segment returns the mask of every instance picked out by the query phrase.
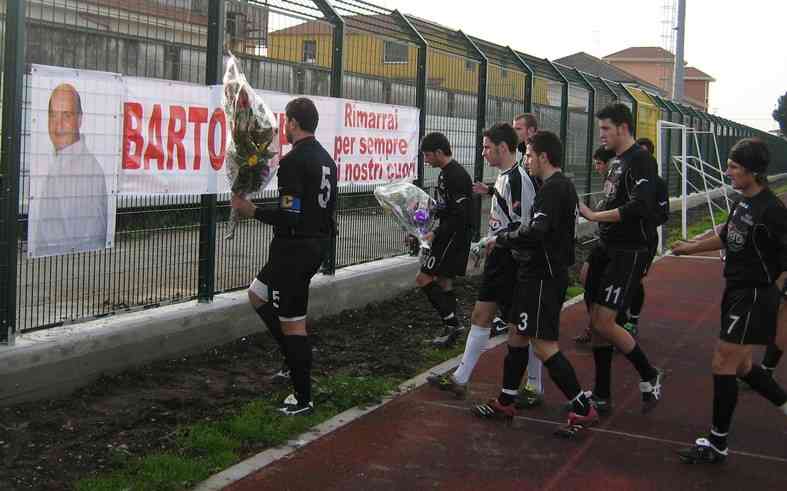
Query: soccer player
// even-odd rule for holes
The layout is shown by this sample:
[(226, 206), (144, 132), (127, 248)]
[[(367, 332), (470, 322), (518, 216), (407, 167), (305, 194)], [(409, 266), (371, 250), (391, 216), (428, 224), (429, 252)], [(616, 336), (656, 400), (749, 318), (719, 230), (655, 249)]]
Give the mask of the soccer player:
[(590, 257), (585, 292), (586, 297), (591, 304), (591, 324), (593, 331), (593, 353), (596, 372), (593, 398), (598, 407), (605, 405), (611, 409), (611, 369), (614, 345), (630, 361), (639, 374), (644, 414), (653, 409), (661, 398), (662, 372), (651, 364), (638, 343), (616, 320), (617, 314), (628, 309), (633, 293), (645, 272), (650, 259), (649, 250), (651, 239), (647, 231), (649, 218), (658, 208), (655, 171), (657, 167), (653, 156), (636, 144), (631, 132), (633, 117), (629, 108), (621, 103), (614, 103), (604, 108), (597, 114), (601, 143), (616, 154), (621, 164), (610, 178), (612, 187), (601, 211), (593, 211), (583, 203), (579, 204), (582, 215), (590, 221), (599, 222), (600, 244)]
[(675, 255), (686, 255), (726, 248), (727, 253), (724, 271), (726, 285), (721, 306), (721, 328), (712, 363), (714, 393), (712, 426), (708, 435), (697, 440), (694, 446), (679, 450), (682, 461), (688, 463), (721, 463), (728, 455), (727, 439), (738, 397), (737, 376), (787, 415), (787, 394), (761, 366), (752, 364), (752, 345), (768, 345), (774, 340), (780, 299), (784, 297), (787, 266), (787, 209), (767, 186), (768, 149), (765, 143), (756, 139), (745, 139), (738, 142), (731, 150), (726, 173), (735, 189), (742, 194), (742, 200), (736, 204), (719, 234), (699, 241), (679, 242), (672, 249)]
[[(595, 208), (598, 209), (603, 208), (604, 200), (614, 195), (614, 185), (610, 176), (617, 177), (616, 171), (619, 164), (618, 160), (614, 159), (615, 155), (613, 151), (606, 149), (603, 145), (596, 149), (593, 155), (593, 164), (596, 171), (603, 179), (602, 189), (603, 197), (596, 203)], [(591, 328), (589, 324), (584, 333), (574, 338), (574, 341), (579, 344), (586, 344), (591, 342)], [(580, 281), (586, 288), (587, 273), (590, 259), (586, 259), (581, 268), (580, 273)], [(589, 312), (591, 305), (588, 298), (586, 298), (586, 305)], [(604, 249), (598, 248), (594, 248), (591, 254)]]
[(655, 146), (652, 140), (648, 138), (644, 137), (636, 140), (636, 144), (640, 146), (653, 156), (655, 156)]
[(278, 174), (279, 203), (276, 209), (258, 208), (249, 200), (234, 195), (231, 203), (243, 216), (252, 217), (273, 226), (273, 238), (270, 245), (268, 261), (253, 281), (248, 290), (250, 303), (268, 328), (285, 356), (286, 364), (290, 370), (294, 393), (285, 400), (280, 410), (285, 415), (307, 414), (313, 411), (311, 396), (311, 377), (312, 353), (306, 329), (306, 321), (310, 280), (317, 272), (327, 252), (326, 241), (336, 229), (335, 215), (337, 188), (337, 172), (335, 162), (314, 136), (320, 118), (313, 102), (306, 98), (295, 98), (286, 105), (286, 138), (294, 147), (281, 159)]
[(517, 148), (519, 159), (517, 163), (521, 168), (526, 170), (525, 161), (527, 141), (538, 131), (538, 122), (536, 117), (531, 113), (523, 113), (516, 115), (513, 121), (513, 125), (518, 137), (519, 141)]
[(508, 333), (508, 353), (504, 361), (502, 389), (498, 397), (473, 408), (473, 412), (480, 417), (503, 417), (511, 420), (515, 414), (514, 401), (520, 381), (528, 364), (528, 352), (532, 348), (543, 362), (554, 382), (573, 405), (573, 411), (569, 412), (568, 425), (556, 433), (563, 436), (573, 436), (577, 431), (598, 421), (598, 415), (581, 389), (572, 365), (559, 350), (559, 320), (568, 284), (568, 269), (575, 261), (574, 239), (578, 198), (573, 183), (561, 173), (562, 151), (560, 139), (553, 133), (539, 130), (528, 142), (526, 163), (531, 174), (540, 178), (543, 184), (536, 195), (529, 220), (515, 231), (499, 235), (496, 240), (497, 245), (512, 248), (512, 253), (519, 266), (512, 313), (516, 314), (517, 326)]
[[(428, 377), (429, 383), (443, 390), (448, 390), (461, 399), (466, 395), (468, 381), (481, 354), (486, 349), (494, 316), (499, 308), (509, 324), (512, 320), (509, 315), (515, 283), (517, 267), (509, 249), (491, 244), (487, 248), (481, 285), (471, 318), (472, 325), (466, 341), (465, 349), (460, 365), (454, 372)], [(508, 122), (494, 125), (483, 132), (483, 154), (490, 167), (497, 168), (500, 172), (493, 188), (481, 183), (474, 183), (473, 192), (492, 195), (492, 201), (487, 236), (491, 238), (503, 233), (516, 230), (524, 217), (529, 217), (535, 193), (531, 180), (515, 162), (515, 155), (518, 138), (512, 126)]]
[(416, 278), (416, 284), (424, 293), (443, 321), (444, 329), (443, 334), (432, 341), (435, 346), (450, 347), (464, 330), (456, 314), (457, 302), (453, 286), (453, 278), (465, 275), (469, 254), (472, 231), (472, 180), (466, 170), (453, 158), (450, 142), (444, 134), (437, 132), (426, 134), (422, 141), (420, 149), (424, 156), (424, 161), (432, 167), (441, 169), (438, 180), (437, 193), (437, 214), (439, 224), (435, 231), (426, 237), (431, 241), (431, 247), (422, 259), (422, 267)]

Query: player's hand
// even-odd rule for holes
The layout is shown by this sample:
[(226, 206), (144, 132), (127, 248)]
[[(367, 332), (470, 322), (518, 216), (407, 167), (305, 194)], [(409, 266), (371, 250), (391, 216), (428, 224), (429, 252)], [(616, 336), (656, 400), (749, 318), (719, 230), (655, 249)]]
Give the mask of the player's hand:
[(682, 255), (689, 255), (693, 253), (693, 241), (678, 241), (672, 245), (671, 250), (673, 254), (677, 256)]
[(248, 217), (254, 217), (256, 207), (249, 199), (238, 196), (233, 194), (231, 201), (231, 207), (237, 210), (241, 216)]
[(489, 188), (487, 185), (481, 182), (475, 182), (473, 185), (473, 192), (477, 194), (488, 194)]
[(582, 216), (586, 219), (590, 221), (594, 221), (593, 218), (594, 213), (585, 203), (581, 202), (579, 204), (579, 211)]

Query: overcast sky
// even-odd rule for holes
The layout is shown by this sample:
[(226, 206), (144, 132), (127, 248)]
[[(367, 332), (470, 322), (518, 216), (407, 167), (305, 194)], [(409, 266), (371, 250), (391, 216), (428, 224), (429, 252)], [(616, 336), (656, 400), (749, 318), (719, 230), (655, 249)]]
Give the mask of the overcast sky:
[[(531, 55), (555, 59), (580, 51), (601, 57), (631, 46), (662, 46), (663, 0), (596, 0), (592, 1), (564, 0), (531, 1), (521, 0), (486, 0), (479, 2), (456, 0), (372, 0), (372, 2), (435, 22), (502, 45), (509, 45)], [(685, 54), (687, 62), (714, 77), (717, 81), (711, 84), (709, 109), (711, 113), (767, 131), (778, 127), (771, 115), (779, 96), (787, 93), (787, 53), (784, 42), (787, 14), (787, 3), (773, 0), (748, 0), (744, 2), (725, 0), (687, 0), (687, 24)]]

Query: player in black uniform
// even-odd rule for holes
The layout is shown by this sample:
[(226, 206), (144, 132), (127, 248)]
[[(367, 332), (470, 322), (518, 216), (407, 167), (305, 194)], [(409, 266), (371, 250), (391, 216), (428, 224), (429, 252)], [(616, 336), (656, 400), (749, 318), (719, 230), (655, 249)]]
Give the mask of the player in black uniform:
[(253, 281), (249, 289), (250, 302), (279, 345), (290, 371), (295, 393), (287, 398), (279, 410), (286, 415), (309, 413), (314, 409), (311, 399), (311, 376), (312, 352), (306, 330), (306, 320), (310, 280), (317, 272), (327, 251), (327, 240), (336, 230), (335, 218), (337, 187), (337, 172), (335, 163), (329, 154), (314, 137), (319, 117), (315, 104), (307, 98), (296, 98), (286, 105), (286, 137), (293, 147), (281, 161), (278, 173), (279, 202), (275, 209), (258, 208), (249, 200), (233, 196), (232, 204), (242, 215), (255, 218), (273, 226), (273, 238), (270, 245), (268, 261)]
[(444, 324), (443, 334), (432, 341), (434, 345), (444, 347), (452, 345), (464, 329), (456, 315), (457, 302), (453, 287), (453, 278), (465, 275), (472, 236), (472, 181), (466, 170), (453, 158), (450, 143), (443, 133), (434, 132), (426, 135), (422, 140), (420, 149), (423, 153), (425, 162), (434, 168), (441, 168), (437, 188), (437, 216), (440, 224), (431, 235), (431, 247), (422, 259), (422, 267), (416, 278), (416, 285), (421, 289), (440, 316)]
[(695, 445), (678, 452), (685, 463), (720, 463), (728, 456), (727, 437), (738, 396), (737, 376), (787, 415), (787, 394), (761, 366), (752, 364), (752, 345), (769, 345), (775, 336), (780, 299), (786, 294), (784, 286), (787, 275), (787, 208), (767, 187), (767, 170), (769, 154), (766, 144), (756, 139), (743, 139), (731, 149), (726, 173), (733, 185), (742, 195), (719, 234), (696, 242), (678, 242), (672, 249), (674, 254), (681, 255), (712, 251), (726, 248), (727, 254), (724, 269), (726, 284), (721, 307), (721, 329), (713, 360), (713, 425), (707, 437), (698, 439)]
[[(442, 390), (447, 390), (462, 398), (466, 395), (469, 379), (480, 356), (487, 346), (494, 315), (499, 307), (506, 319), (506, 325), (512, 321), (509, 315), (516, 277), (516, 265), (509, 249), (499, 246), (487, 245), (481, 288), (471, 316), (471, 327), (460, 365), (453, 373), (437, 374), (428, 377), (428, 382)], [(515, 154), (518, 138), (510, 123), (495, 124), (483, 132), (483, 154), (490, 167), (497, 168), (500, 172), (493, 188), (481, 183), (474, 183), (474, 192), (493, 195), (486, 240), (491, 244), (493, 238), (500, 234), (518, 229), (523, 217), (529, 217), (535, 193), (531, 181), (523, 169), (515, 164)]]
[(604, 202), (603, 210), (596, 212), (580, 202), (580, 211), (587, 220), (599, 222), (600, 243), (590, 255), (585, 294), (591, 305), (591, 323), (593, 330), (593, 351), (596, 373), (593, 395), (596, 401), (609, 407), (613, 345), (626, 356), (639, 373), (644, 413), (649, 411), (660, 401), (662, 373), (651, 364), (635, 339), (616, 322), (617, 313), (628, 309), (632, 295), (645, 272), (650, 260), (648, 226), (649, 217), (658, 210), (654, 172), (657, 168), (653, 156), (636, 144), (631, 134), (633, 118), (630, 108), (620, 103), (614, 103), (601, 110), (598, 114), (601, 144), (615, 152), (620, 163), (614, 191)]
[(560, 140), (553, 132), (539, 131), (530, 140), (527, 147), (527, 164), (531, 174), (542, 179), (543, 184), (536, 195), (529, 220), (515, 231), (499, 235), (496, 240), (497, 245), (512, 248), (512, 253), (518, 264), (517, 281), (513, 302), (517, 320), (516, 329), (509, 333), (508, 352), (504, 362), (502, 390), (498, 397), (473, 408), (475, 414), (482, 417), (502, 416), (511, 419), (515, 414), (514, 403), (522, 376), (526, 370), (531, 343), (555, 383), (574, 406), (567, 426), (558, 431), (559, 435), (570, 436), (580, 429), (598, 422), (598, 415), (581, 389), (572, 365), (559, 350), (559, 320), (568, 284), (568, 268), (575, 262), (574, 241), (578, 198), (573, 183), (560, 172), (562, 149)]

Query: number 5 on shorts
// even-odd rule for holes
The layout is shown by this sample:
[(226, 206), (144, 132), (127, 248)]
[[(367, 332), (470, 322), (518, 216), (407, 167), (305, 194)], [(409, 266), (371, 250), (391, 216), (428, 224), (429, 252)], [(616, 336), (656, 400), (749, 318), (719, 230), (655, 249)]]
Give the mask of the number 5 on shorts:
[(731, 334), (732, 330), (734, 329), (734, 327), (740, 318), (740, 316), (730, 314), (729, 317), (732, 321), (728, 329), (728, 334)]

